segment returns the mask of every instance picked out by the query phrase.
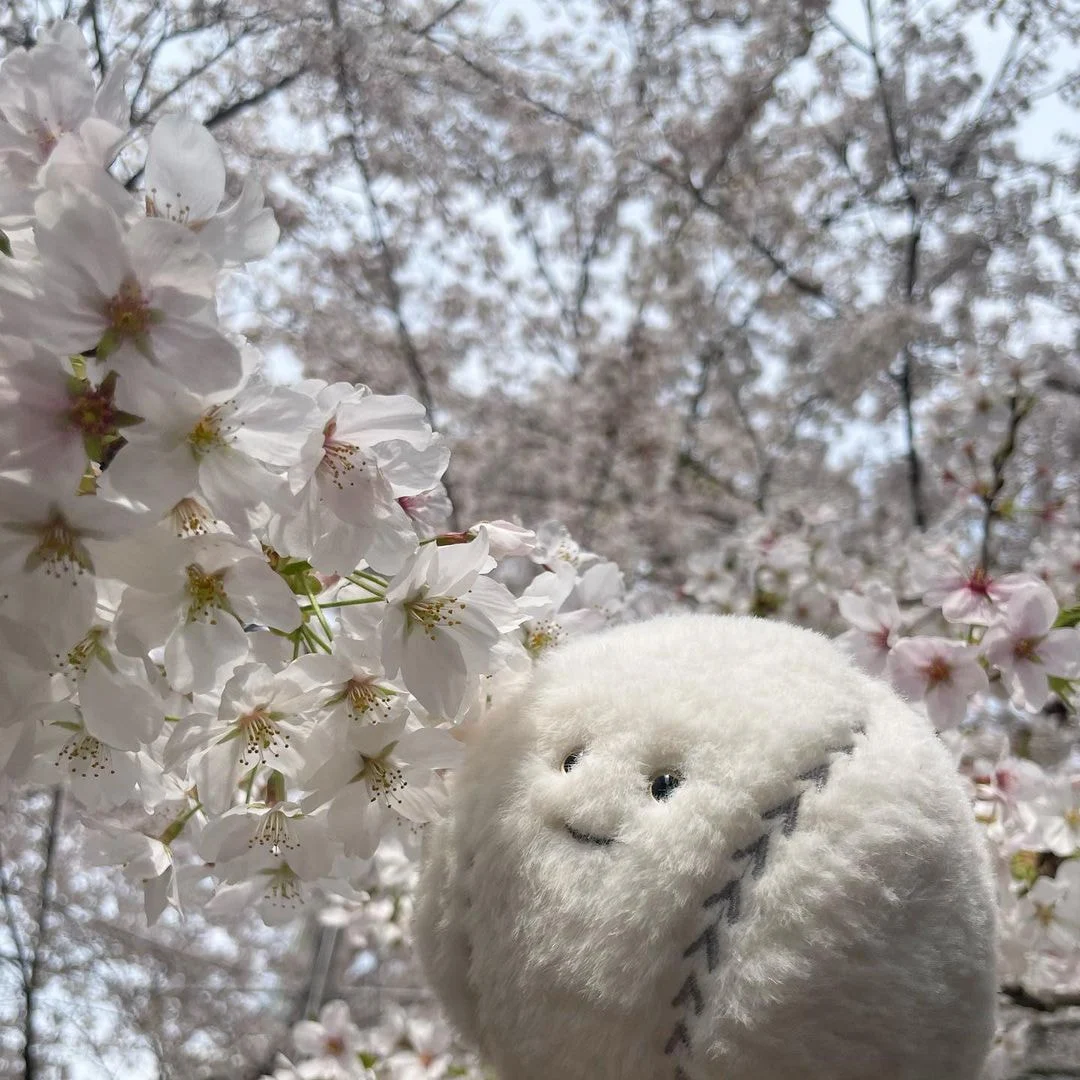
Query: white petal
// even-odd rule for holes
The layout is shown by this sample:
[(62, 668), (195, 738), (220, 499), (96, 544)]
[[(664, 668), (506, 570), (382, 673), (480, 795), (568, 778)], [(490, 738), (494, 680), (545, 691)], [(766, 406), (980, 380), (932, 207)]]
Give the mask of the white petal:
[(465, 749), (464, 744), (446, 728), (430, 728), (405, 733), (398, 741), (394, 754), (402, 761), (416, 767), (431, 770), (456, 767), (461, 763)]
[(448, 719), (455, 718), (464, 700), (468, 669), (457, 642), (448, 634), (437, 634), (433, 639), (421, 630), (415, 628), (405, 637), (401, 670), (407, 688), (427, 710), (436, 716)]
[(163, 713), (149, 689), (110, 674), (101, 663), (95, 663), (79, 683), (79, 698), (84, 723), (88, 732), (114, 748), (125, 750), (137, 750), (157, 737), (164, 719)]
[(170, 316), (152, 328), (151, 341), (155, 363), (163, 371), (196, 393), (210, 394), (236, 387), (244, 375), (240, 351), (214, 327), (191, 319)]
[(330, 807), (327, 817), (328, 833), (343, 843), (347, 855), (366, 859), (375, 853), (380, 840), (382, 815), (377, 802), (372, 802), (366, 785), (358, 782), (350, 785), (335, 798)]
[(356, 441), (367, 447), (393, 440), (403, 440), (418, 449), (423, 449), (431, 440), (431, 429), (427, 422), (425, 409), (417, 400), (404, 395), (385, 395), (369, 394), (357, 400), (344, 403), (339, 407), (337, 428), (340, 438), (346, 441)]
[(1048, 674), (1064, 677), (1076, 677), (1080, 672), (1080, 631), (1074, 628), (1060, 628), (1050, 631), (1037, 648), (1036, 652)]
[(146, 167), (145, 191), (156, 215), (186, 224), (193, 224), (207, 220), (217, 211), (225, 192), (226, 173), (223, 155), (215, 139), (206, 128), (185, 115), (169, 115), (157, 122), (150, 135)]
[(180, 693), (199, 693), (208, 692), (223, 684), (236, 666), (248, 656), (248, 641), (243, 629), (233, 617), (222, 613), (214, 624), (197, 622), (188, 623), (170, 637), (165, 649), (164, 663), (170, 685)]

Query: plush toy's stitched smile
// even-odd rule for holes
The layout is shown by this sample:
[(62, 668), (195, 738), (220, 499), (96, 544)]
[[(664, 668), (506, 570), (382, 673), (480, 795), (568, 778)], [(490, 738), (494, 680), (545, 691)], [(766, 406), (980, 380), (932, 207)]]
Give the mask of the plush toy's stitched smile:
[(603, 846), (611, 845), (615, 839), (611, 837), (600, 837), (579, 832), (567, 823), (565, 827), (567, 832), (577, 841)]

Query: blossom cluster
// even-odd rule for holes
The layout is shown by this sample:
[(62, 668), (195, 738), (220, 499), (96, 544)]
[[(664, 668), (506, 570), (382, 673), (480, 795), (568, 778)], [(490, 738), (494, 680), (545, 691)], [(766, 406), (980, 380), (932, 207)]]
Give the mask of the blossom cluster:
[[(447, 531), (448, 502), (441, 481), (450, 453), (421, 405), (411, 398), (318, 379), (276, 384), (257, 348), (222, 325), (217, 302), (226, 280), (275, 246), (279, 229), (258, 185), (248, 182), (229, 200), (225, 160), (211, 132), (184, 115), (163, 116), (147, 134), (141, 192), (116, 180), (117, 155), (135, 153), (121, 66), (96, 86), (82, 33), (60, 22), (0, 66), (0, 226), (5, 254), (0, 259), (0, 783), (67, 784), (92, 832), (91, 855), (142, 884), (149, 921), (184, 902), (185, 888), (210, 875), (215, 886), (210, 913), (254, 908), (270, 921), (291, 917), (300, 905), (327, 895), (356, 896), (372, 856), (386, 836), (408, 839), (446, 803), (446, 773), (461, 756), (464, 726), (483, 712), (499, 678), (512, 677), (563, 636), (610, 618), (623, 587), (617, 568), (577, 550), (556, 525), (534, 533), (502, 521)], [(517, 560), (518, 597), (492, 574), (504, 560)]]
[[(840, 597), (840, 612), (852, 627), (840, 639), (866, 669), (889, 679), (901, 694), (922, 705), (956, 751), (962, 773), (969, 779), (978, 819), (984, 823), (998, 857), (1002, 978), (1005, 984), (1025, 987), (1028, 991), (1071, 992), (1080, 984), (1080, 771), (1067, 735), (1037, 756), (1019, 756), (1008, 734), (1009, 716), (1039, 716), (1053, 697), (1069, 707), (1080, 672), (1080, 608), (1060, 609), (1053, 591), (1038, 575), (1025, 572), (995, 578), (980, 566), (968, 566), (955, 559), (941, 559), (923, 582), (921, 604), (903, 613), (892, 590), (880, 585)], [(929, 618), (938, 622), (942, 635), (913, 632)]]
[(284, 1057), (275, 1071), (263, 1080), (442, 1080), (453, 1076), (467, 1080), (488, 1080), (489, 1075), (475, 1059), (455, 1053), (453, 1034), (439, 1014), (404, 1010), (401, 1006), (390, 1006), (376, 1027), (362, 1029), (353, 1022), (347, 1002), (335, 1000), (322, 1007), (317, 1020), (301, 1021), (293, 1030), (293, 1040), (299, 1057), (296, 1063)]

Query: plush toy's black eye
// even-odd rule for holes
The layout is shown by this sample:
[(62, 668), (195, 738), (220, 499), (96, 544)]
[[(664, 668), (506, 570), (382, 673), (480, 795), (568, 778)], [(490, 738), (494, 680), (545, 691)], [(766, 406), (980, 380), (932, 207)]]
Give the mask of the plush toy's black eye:
[(575, 750), (566, 756), (562, 764), (562, 769), (565, 773), (571, 771), (579, 761), (581, 756), (581, 750)]
[(670, 773), (661, 773), (652, 778), (650, 784), (650, 792), (653, 798), (659, 801), (668, 798), (681, 782), (681, 778)]

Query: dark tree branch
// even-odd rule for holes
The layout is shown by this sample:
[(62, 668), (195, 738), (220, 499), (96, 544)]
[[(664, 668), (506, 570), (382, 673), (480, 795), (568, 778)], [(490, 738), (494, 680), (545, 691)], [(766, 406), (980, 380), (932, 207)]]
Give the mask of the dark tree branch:
[(631, 370), (629, 376), (621, 379), (621, 392), (611, 400), (602, 432), (603, 449), (596, 463), (596, 472), (586, 498), (580, 529), (582, 541), (586, 545), (591, 542), (593, 524), (603, 502), (604, 496), (613, 474), (617, 458), (619, 438), (624, 426), (625, 404), (632, 392), (633, 382), (633, 371), (644, 358), (644, 313), (648, 297), (648, 292), (639, 301), (635, 318), (626, 338), (627, 365)]
[[(1040, 1012), (1049, 1013), (1068, 1008), (1080, 1007), (1080, 994), (1059, 994), (1035, 995), (1029, 992), (1021, 984), (1009, 984), (1001, 987), (1001, 993), (1013, 1004)], [(1060, 1073), (1060, 1069), (1054, 1069), (1055, 1073)]]
[(21, 978), (24, 988), (30, 977), (30, 970), (29, 959), (18, 924), (12, 895), (3, 862), (2, 851), (0, 851), (0, 891), (7, 921), (16, 952), (17, 963), (21, 973)]
[[(642, 157), (635, 153), (631, 158), (649, 171), (665, 179), (691, 197), (696, 205), (718, 219), (744, 239), (755, 253), (766, 260), (776, 273), (796, 291), (825, 305), (831, 314), (836, 314), (841, 306), (829, 297), (822, 285), (788, 266), (786, 262), (761, 235), (742, 225), (723, 204), (711, 202), (689, 176), (682, 176), (665, 162)], [(532, 95), (521, 86), (507, 83), (495, 72), (434, 36), (429, 36), (425, 39), (446, 55), (453, 57), (488, 83), (532, 109), (571, 128), (581, 134), (595, 139), (610, 150), (621, 150), (610, 136), (605, 134), (589, 121), (575, 116)]]
[(24, 1025), (23, 1080), (36, 1080), (45, 1074), (39, 1070), (40, 1062), (34, 1027), (34, 1021), (43, 971), (42, 965), (46, 954), (50, 908), (54, 883), (54, 862), (59, 839), (59, 829), (63, 807), (63, 787), (56, 787), (53, 793), (51, 810), (44, 840), (44, 863), (41, 878), (40, 900), (36, 922), (36, 931), (30, 957), (29, 975), (24, 981)]
[(239, 113), (262, 103), (279, 91), (284, 90), (308, 71), (307, 65), (284, 75), (249, 96), (241, 98), (220, 107), (204, 121), (204, 125), (210, 129), (227, 122)]
[[(905, 304), (913, 306), (919, 271), (919, 252), (922, 233), (922, 213), (918, 196), (912, 179), (909, 155), (902, 145), (879, 44), (877, 18), (873, 0), (864, 0), (869, 40), (868, 53), (873, 66), (884, 119), (889, 150), (904, 189), (909, 218), (903, 266), (903, 293)], [(927, 524), (923, 486), (923, 466), (917, 447), (914, 412), (914, 354), (909, 342), (901, 351), (898, 371), (890, 373), (899, 390), (905, 436), (909, 495), (911, 503), (913, 524), (921, 531)]]
[(1018, 385), (1009, 398), (1009, 420), (1003, 441), (993, 455), (992, 464), (992, 480), (982, 496), (984, 507), (981, 530), (980, 567), (986, 571), (990, 568), (992, 524), (1000, 515), (999, 497), (1004, 487), (1006, 468), (1016, 449), (1016, 438), (1020, 425), (1033, 408), (1036, 399), (1031, 396), (1021, 399)]
[(996, 98), (1015, 59), (1021, 42), (1026, 33), (1031, 13), (1030, 8), (1018, 24), (988, 89), (982, 100), (970, 125), (960, 138), (956, 151), (946, 168), (945, 179), (941, 187), (942, 194), (974, 148), (981, 133), (991, 105)]
[[(429, 378), (404, 312), (404, 299), (398, 276), (397, 260), (390, 246), (382, 220), (382, 209), (374, 190), (366, 149), (362, 141), (363, 113), (346, 59), (345, 48), (347, 33), (342, 20), (338, 0), (328, 0), (328, 8), (334, 31), (334, 67), (339, 99), (349, 124), (346, 138), (351, 156), (361, 178), (371, 226), (382, 269), (382, 282), (387, 306), (394, 318), (400, 350), (432, 429), (436, 430), (434, 396)], [(449, 475), (444, 474), (442, 481), (452, 508), (451, 528), (458, 529), (458, 512)]]

